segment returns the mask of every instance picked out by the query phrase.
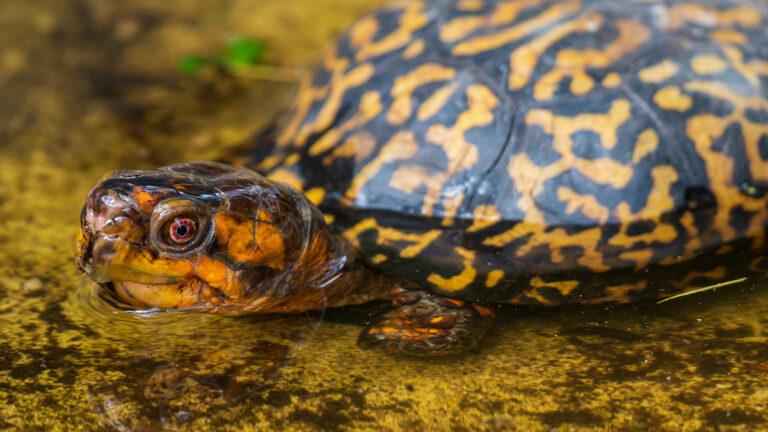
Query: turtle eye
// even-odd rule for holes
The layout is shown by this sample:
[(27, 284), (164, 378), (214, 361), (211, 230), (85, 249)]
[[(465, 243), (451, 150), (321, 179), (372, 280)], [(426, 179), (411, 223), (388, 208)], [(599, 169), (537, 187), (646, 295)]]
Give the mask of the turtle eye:
[(154, 245), (161, 251), (168, 253), (182, 254), (195, 250), (208, 239), (210, 226), (208, 215), (203, 205), (190, 200), (180, 199), (172, 199), (158, 204), (154, 210), (151, 222), (152, 229), (151, 238)]
[(188, 242), (194, 238), (196, 229), (196, 224), (191, 218), (176, 218), (171, 224), (169, 230), (169, 237), (173, 242), (181, 244)]

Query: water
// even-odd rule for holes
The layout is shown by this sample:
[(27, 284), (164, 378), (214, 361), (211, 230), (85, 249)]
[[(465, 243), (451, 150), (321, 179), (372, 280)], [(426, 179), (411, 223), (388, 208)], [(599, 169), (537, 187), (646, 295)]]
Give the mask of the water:
[[(208, 2), (180, 0), (119, 2), (115, 0), (11, 0), (0, 3), (0, 404), (0, 430), (276, 430), (686, 430), (754, 430), (768, 427), (768, 336), (764, 330), (768, 308), (767, 284), (745, 283), (659, 305), (587, 306), (554, 309), (504, 308), (493, 331), (477, 348), (463, 357), (426, 360), (389, 356), (357, 348), (356, 340), (368, 310), (329, 311), (326, 315), (227, 318), (192, 314), (134, 314), (112, 310), (94, 295), (94, 286), (74, 271), (73, 248), (80, 207), (89, 188), (107, 169), (144, 168), (187, 160), (216, 158), (241, 144), (277, 112), (294, 87), (289, 72), (308, 68), (323, 44), (378, 2), (334, 0), (334, 8), (313, 0)], [(252, 35), (267, 40), (269, 61), (289, 70), (268, 80), (207, 74), (182, 80), (174, 67), (185, 54), (213, 52), (232, 35)]]

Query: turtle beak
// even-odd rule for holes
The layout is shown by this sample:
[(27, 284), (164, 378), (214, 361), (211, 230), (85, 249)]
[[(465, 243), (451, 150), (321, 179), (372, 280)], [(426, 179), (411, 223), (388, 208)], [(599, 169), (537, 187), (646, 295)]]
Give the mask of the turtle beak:
[(81, 224), (76, 243), (76, 261), (78, 269), (103, 288), (99, 294), (113, 305), (126, 309), (147, 309), (152, 307), (169, 308), (186, 307), (196, 304), (204, 284), (194, 277), (194, 266), (188, 261), (158, 256), (149, 243), (148, 237), (151, 216), (139, 210), (139, 203), (113, 189), (97, 186), (89, 195), (81, 213)]
[(146, 230), (141, 222), (143, 218), (141, 213), (115, 191), (100, 187), (94, 189), (89, 195), (81, 213), (81, 224), (76, 241), (76, 262), (78, 269), (98, 283), (107, 282), (109, 278), (105, 271), (105, 267), (114, 257), (116, 252), (115, 243), (121, 241), (137, 244), (142, 242), (146, 235)]

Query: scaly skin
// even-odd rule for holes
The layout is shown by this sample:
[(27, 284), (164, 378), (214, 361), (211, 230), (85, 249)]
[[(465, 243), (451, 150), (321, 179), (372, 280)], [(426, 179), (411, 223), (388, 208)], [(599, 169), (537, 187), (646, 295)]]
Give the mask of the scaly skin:
[[(331, 233), (316, 208), (292, 188), (269, 181), (250, 171), (213, 163), (192, 163), (145, 171), (120, 171), (111, 173), (93, 189), (83, 210), (81, 231), (78, 239), (77, 260), (79, 268), (104, 287), (104, 295), (122, 307), (135, 308), (189, 309), (224, 314), (236, 314), (254, 312), (296, 312), (363, 302), (382, 297), (392, 282), (380, 273), (372, 272), (355, 258), (348, 243)], [(191, 220), (195, 232), (188, 242), (178, 244), (169, 238), (168, 230), (177, 220)], [(357, 286), (371, 287), (361, 292)]]
[[(405, 321), (383, 321), (364, 332), (363, 338), (388, 351), (420, 355), (457, 353), (472, 345), (485, 326), (478, 326), (476, 332), (467, 330), (480, 314), (468, 307), (464, 308), (422, 292), (405, 290), (405, 284), (367, 267), (357, 259), (349, 242), (331, 231), (314, 205), (292, 188), (266, 179), (251, 171), (214, 163), (200, 162), (171, 166), (148, 171), (119, 171), (110, 173), (91, 191), (83, 210), (77, 248), (77, 267), (102, 286), (102, 296), (117, 306), (128, 309), (180, 309), (231, 315), (259, 312), (297, 312), (362, 303), (376, 299), (393, 297)], [(415, 303), (428, 303), (436, 306), (416, 308)], [(387, 332), (395, 325), (398, 329), (398, 336)], [(180, 231), (189, 238), (179, 238)]]

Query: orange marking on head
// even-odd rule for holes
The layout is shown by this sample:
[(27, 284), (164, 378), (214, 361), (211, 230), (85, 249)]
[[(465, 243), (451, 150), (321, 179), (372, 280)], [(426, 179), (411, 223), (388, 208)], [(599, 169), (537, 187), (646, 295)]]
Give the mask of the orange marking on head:
[(215, 218), (215, 234), (217, 243), (225, 247), (230, 258), (237, 263), (262, 264), (275, 269), (282, 270), (285, 264), (285, 251), (284, 240), (278, 227), (270, 223), (260, 221), (256, 223), (252, 220), (240, 220), (221, 211)]
[(271, 222), (273, 219), (272, 214), (268, 212), (262, 208), (260, 208), (259, 210), (258, 208), (256, 219), (259, 221)]
[(134, 187), (130, 194), (131, 198), (138, 206), (141, 211), (145, 213), (151, 213), (154, 207), (157, 203), (157, 198), (142, 188), (140, 187)]
[(251, 220), (240, 220), (228, 215), (225, 213), (218, 213), (215, 218), (215, 234), (217, 241), (220, 245), (226, 245), (229, 256), (236, 262), (242, 262), (246, 261), (254, 254), (256, 247), (254, 235), (254, 222)]
[(279, 270), (283, 270), (285, 266), (285, 246), (282, 234), (277, 226), (267, 223), (258, 223), (256, 226), (255, 236), (258, 248), (261, 253), (257, 255), (260, 262), (267, 266)]
[[(124, 279), (132, 273), (137, 273), (158, 276), (154, 283), (165, 283), (167, 278), (182, 279), (194, 276), (194, 267), (189, 261), (155, 254), (149, 249), (134, 247), (130, 242), (123, 240), (118, 240), (111, 243), (112, 254), (108, 264), (109, 273), (118, 280)], [(98, 242), (94, 247), (98, 248)]]
[(229, 267), (222, 262), (204, 255), (199, 255), (195, 264), (195, 272), (197, 277), (201, 280), (205, 282), (211, 287), (223, 292), (230, 297), (235, 298), (239, 298), (243, 292), (242, 287), (236, 278), (235, 272), (229, 269)]

